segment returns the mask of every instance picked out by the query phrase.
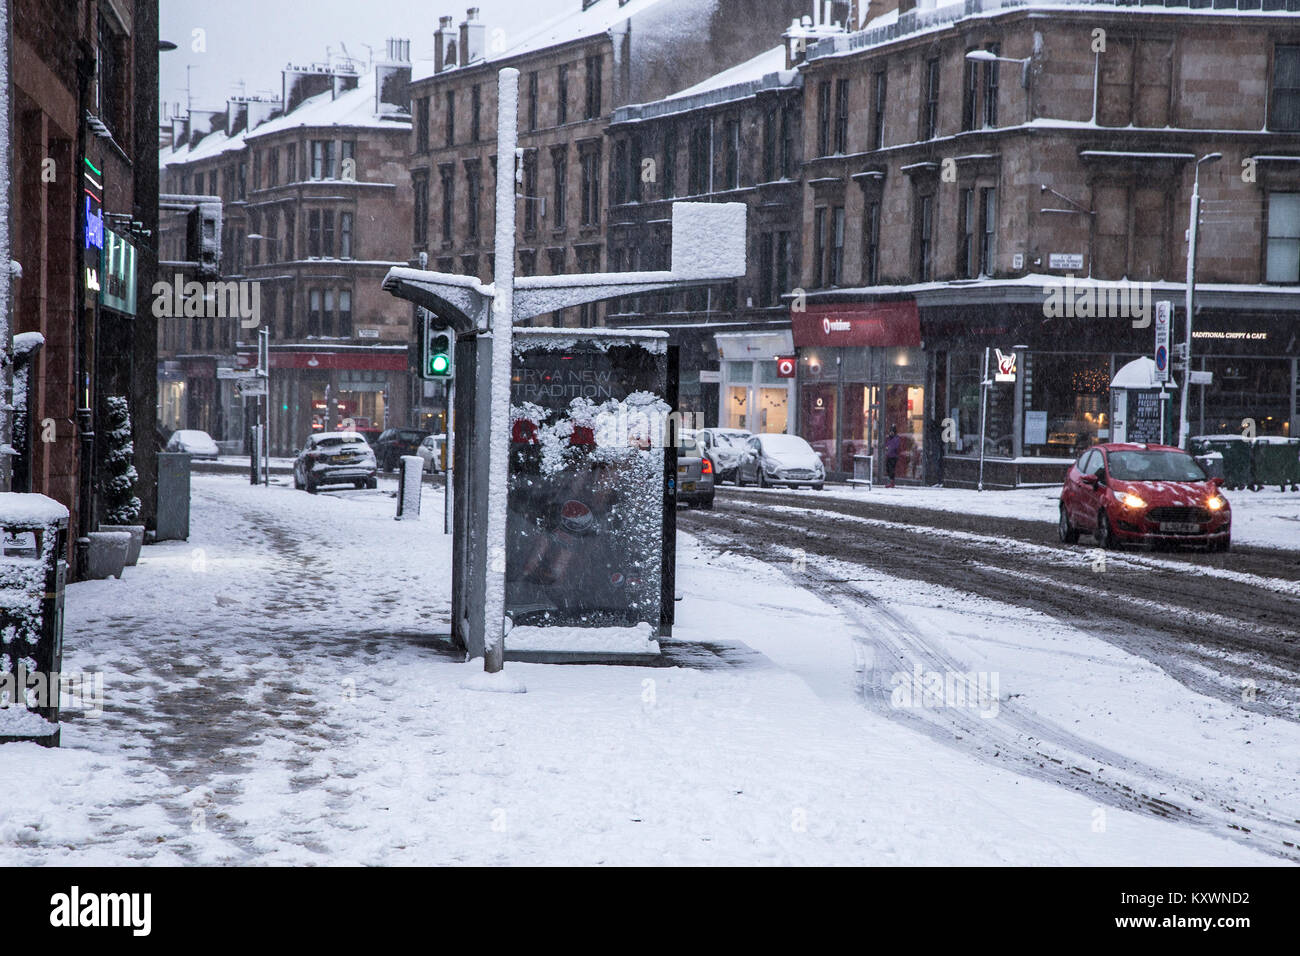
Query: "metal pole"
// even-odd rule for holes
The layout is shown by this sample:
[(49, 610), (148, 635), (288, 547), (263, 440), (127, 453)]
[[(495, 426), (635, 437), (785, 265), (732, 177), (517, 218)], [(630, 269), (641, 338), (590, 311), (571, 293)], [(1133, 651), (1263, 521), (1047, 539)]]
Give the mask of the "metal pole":
[[(498, 91), (496, 212), (494, 296), (492, 310), (492, 353), (490, 401), (488, 481), (506, 485), (509, 468), (509, 413), (511, 386), (516, 184), (515, 180), (518, 110), (518, 69), (506, 68), (499, 72)], [(503, 668), (506, 571), (505, 562), (507, 511), (505, 494), (488, 495), (487, 518), (487, 566), (484, 608), (485, 672), (497, 673)]]
[(984, 353), (981, 387), (980, 445), (979, 452), (979, 472), (977, 490), (984, 491), (983, 481), (984, 470), (986, 435), (987, 403), (990, 350), (986, 345)]
[(454, 483), (453, 479), (454, 459), (453, 455), (454, 438), (455, 381), (453, 377), (448, 383), (446, 398), (447, 405), (446, 416), (445, 438), (443, 447), (446, 465), (444, 471), (445, 486), (444, 499), (444, 534), (453, 534), (454, 518)]
[[(12, 150), (12, 87), (7, 78), (0, 92), (0, 135), (3, 139), (5, 153), (0, 156), (0, 201), (4, 206), (4, 213), (0, 217), (0, 447), (9, 447), (13, 419), (8, 410), (15, 404), (12, 399), (12, 309), (14, 278), (9, 215), (13, 196), (11, 172), (14, 158)], [(0, 0), (0, 76), (10, 77), (10, 0)], [(12, 457), (0, 455), (0, 492), (11, 489)], [(31, 416), (34, 410), (29, 410), (29, 434), (34, 420)], [(71, 173), (80, 180), (81, 170)], [(28, 374), (36, 375), (35, 368)]]
[(1195, 165), (1193, 189), (1190, 202), (1187, 257), (1185, 283), (1185, 329), (1184, 380), (1182, 384), (1180, 400), (1179, 447), (1185, 451), (1188, 447), (1189, 429), (1188, 425), (1192, 336), (1193, 328), (1195, 267), (1199, 212), (1199, 175), (1200, 161)]

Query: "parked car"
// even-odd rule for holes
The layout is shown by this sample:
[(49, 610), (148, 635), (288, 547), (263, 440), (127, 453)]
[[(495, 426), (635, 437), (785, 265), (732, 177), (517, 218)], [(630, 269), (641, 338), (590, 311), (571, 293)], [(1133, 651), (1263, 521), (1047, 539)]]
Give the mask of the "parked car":
[(432, 434), (424, 438), (417, 449), (416, 453), (424, 461), (423, 470), (428, 473), (437, 474), (442, 471), (442, 448), (446, 441), (446, 434)]
[(200, 430), (192, 430), (184, 429), (173, 432), (166, 445), (166, 450), (170, 452), (182, 452), (190, 454), (195, 458), (214, 459), (218, 457), (220, 452), (216, 443), (207, 432)]
[(792, 487), (806, 485), (817, 490), (823, 490), (826, 472), (821, 458), (808, 442), (797, 436), (775, 433), (763, 433), (749, 439), (737, 469), (737, 484), (743, 486), (751, 481), (762, 487), (777, 485)]
[(417, 455), (420, 444), (431, 432), (416, 429), (402, 428), (391, 428), (382, 432), (374, 445), (376, 460), (380, 469), (387, 471), (396, 469), (400, 457), (407, 455)]
[(1103, 547), (1110, 548), (1122, 543), (1171, 544), (1195, 544), (1219, 551), (1229, 550), (1231, 537), (1231, 507), (1221, 492), (1222, 478), (1210, 477), (1190, 454), (1171, 446), (1106, 443), (1087, 449), (1067, 472), (1061, 493), (1058, 530), (1061, 542), (1073, 545), (1082, 532), (1090, 532)]
[(713, 461), (692, 432), (684, 431), (680, 434), (677, 452), (677, 501), (706, 509), (713, 509), (715, 495), (714, 470)]
[(314, 494), (319, 486), (327, 484), (351, 484), (359, 488), (377, 488), (377, 471), (375, 454), (362, 436), (355, 432), (330, 432), (310, 435), (294, 462), (294, 486)]
[(695, 431), (695, 437), (712, 457), (716, 471), (714, 482), (735, 481), (737, 467), (742, 456), (748, 439), (752, 437), (752, 433), (744, 429), (722, 428), (706, 428)]

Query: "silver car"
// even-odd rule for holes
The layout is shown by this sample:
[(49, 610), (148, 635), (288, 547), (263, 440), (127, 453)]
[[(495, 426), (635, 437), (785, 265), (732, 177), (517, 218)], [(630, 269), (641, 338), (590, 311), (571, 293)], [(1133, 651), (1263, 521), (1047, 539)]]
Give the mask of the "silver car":
[(359, 488), (377, 488), (377, 469), (375, 455), (363, 436), (355, 432), (328, 432), (311, 435), (294, 461), (294, 486), (314, 494), (321, 484), (351, 484)]
[(716, 471), (715, 482), (736, 481), (737, 468), (745, 450), (748, 440), (752, 437), (752, 433), (743, 429), (718, 427), (701, 429), (695, 433), (697, 440), (712, 457)]
[(684, 431), (679, 436), (677, 452), (677, 501), (705, 509), (713, 509), (715, 493), (713, 461), (698, 441), (694, 432)]
[(762, 487), (777, 485), (791, 487), (805, 485), (817, 490), (823, 490), (825, 481), (825, 468), (818, 453), (801, 437), (785, 434), (765, 433), (750, 438), (737, 471), (737, 484), (743, 486), (751, 481)]

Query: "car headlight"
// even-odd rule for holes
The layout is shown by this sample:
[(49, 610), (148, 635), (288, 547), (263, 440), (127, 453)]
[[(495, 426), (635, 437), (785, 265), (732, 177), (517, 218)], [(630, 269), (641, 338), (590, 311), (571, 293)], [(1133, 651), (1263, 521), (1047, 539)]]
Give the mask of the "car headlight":
[(1114, 498), (1126, 507), (1131, 508), (1138, 509), (1146, 507), (1146, 502), (1138, 496), (1127, 492), (1117, 491), (1112, 491)]
[(1206, 505), (1209, 510), (1214, 511), (1219, 511), (1227, 506), (1226, 498), (1225, 500), (1222, 496), (1215, 496), (1207, 501)]

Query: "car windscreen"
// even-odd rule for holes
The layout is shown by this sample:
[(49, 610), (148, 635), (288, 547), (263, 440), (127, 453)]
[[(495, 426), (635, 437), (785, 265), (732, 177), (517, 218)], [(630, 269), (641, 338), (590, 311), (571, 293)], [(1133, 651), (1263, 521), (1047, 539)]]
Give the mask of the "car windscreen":
[(761, 438), (763, 450), (771, 454), (780, 455), (809, 455), (814, 454), (805, 440), (798, 436), (786, 435), (769, 435)]
[(317, 441), (316, 446), (322, 448), (339, 447), (345, 444), (352, 445), (358, 444), (362, 445), (366, 444), (364, 438), (359, 435), (350, 435), (346, 436), (342, 436), (322, 438)]
[(683, 454), (688, 457), (699, 455), (699, 447), (696, 440), (693, 436), (681, 435), (679, 441), (679, 454)]
[(1183, 453), (1168, 451), (1114, 451), (1109, 454), (1109, 471), (1112, 478), (1129, 481), (1206, 481), (1206, 473), (1192, 457)]
[(425, 437), (426, 433), (417, 431), (410, 431), (406, 432), (400, 432), (397, 436), (399, 440), (411, 442), (417, 442), (421, 440)]

